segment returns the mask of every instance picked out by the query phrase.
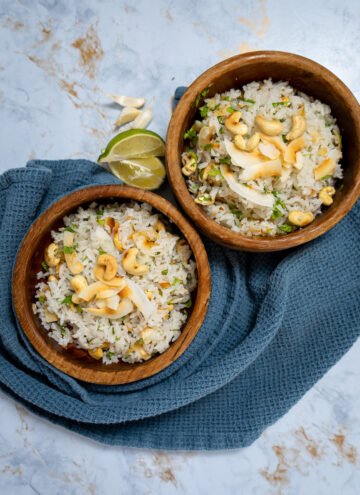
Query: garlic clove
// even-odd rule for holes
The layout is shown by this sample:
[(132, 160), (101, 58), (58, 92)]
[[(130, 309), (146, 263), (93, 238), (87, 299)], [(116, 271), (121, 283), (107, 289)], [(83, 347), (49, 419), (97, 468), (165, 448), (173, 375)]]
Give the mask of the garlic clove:
[(141, 108), (145, 103), (145, 99), (143, 98), (139, 98), (127, 96), (120, 96), (112, 94), (106, 93), (105, 94), (105, 95), (120, 105), (124, 107), (128, 107)]
[(114, 124), (116, 127), (120, 127), (125, 124), (134, 120), (141, 114), (141, 111), (137, 109), (134, 107), (125, 107), (120, 114), (118, 118), (115, 122)]

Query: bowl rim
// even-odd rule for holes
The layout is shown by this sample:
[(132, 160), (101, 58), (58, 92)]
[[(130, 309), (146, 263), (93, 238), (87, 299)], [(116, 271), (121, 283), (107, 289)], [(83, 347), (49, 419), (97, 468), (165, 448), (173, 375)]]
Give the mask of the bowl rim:
[[(21, 327), (31, 344), (42, 357), (52, 365), (68, 375), (85, 382), (106, 385), (115, 385), (131, 383), (153, 376), (169, 366), (183, 354), (196, 336), (206, 315), (211, 291), (209, 262), (206, 251), (200, 236), (184, 216), (168, 200), (154, 193), (119, 184), (120, 185), (95, 185), (82, 188), (65, 195), (50, 205), (32, 224), (22, 241), (17, 254), (12, 275), (12, 297), (14, 310)], [(116, 370), (117, 365), (99, 365), (94, 369), (96, 363), (89, 360), (85, 364), (80, 360), (69, 359), (69, 355), (63, 350), (56, 351), (57, 343), (47, 336), (47, 331), (37, 323), (29, 301), (26, 282), (31, 264), (31, 257), (41, 245), (41, 241), (55, 223), (80, 206), (99, 201), (103, 202), (107, 199), (114, 202), (118, 200), (124, 202), (132, 200), (149, 204), (173, 223), (190, 245), (196, 262), (198, 281), (195, 299), (192, 310), (183, 327), (180, 335), (165, 352), (141, 363), (126, 364), (120, 363), (127, 368)]]
[(244, 66), (249, 63), (263, 63), (272, 62), (289, 64), (289, 59), (295, 64), (326, 79), (342, 96), (351, 102), (352, 109), (352, 115), (360, 134), (360, 106), (357, 100), (348, 87), (332, 72), (317, 62), (300, 55), (283, 51), (264, 51), (250, 52), (234, 56), (218, 63), (208, 69), (195, 79), (188, 87), (175, 108), (168, 127), (166, 143), (166, 161), (167, 175), (173, 192), (178, 202), (186, 214), (197, 226), (202, 232), (216, 242), (232, 249), (257, 252), (270, 252), (282, 250), (301, 245), (314, 239), (326, 232), (337, 224), (351, 209), (360, 195), (360, 169), (357, 175), (352, 189), (341, 201), (342, 208), (333, 209), (331, 213), (319, 223), (311, 224), (304, 228), (288, 234), (274, 237), (267, 236), (259, 237), (247, 237), (221, 225), (207, 216), (200, 206), (196, 204), (187, 188), (181, 169), (180, 156), (178, 152), (178, 143), (184, 139), (180, 133), (183, 121), (186, 117), (189, 107), (194, 103), (196, 96), (212, 84), (214, 73), (219, 77), (229, 71)]

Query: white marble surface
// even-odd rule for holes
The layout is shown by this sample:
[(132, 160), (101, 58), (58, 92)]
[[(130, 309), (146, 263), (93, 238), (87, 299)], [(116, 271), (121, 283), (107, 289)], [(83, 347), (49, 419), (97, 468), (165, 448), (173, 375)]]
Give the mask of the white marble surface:
[[(360, 4), (356, 1), (305, 0), (298, 5), (285, 0), (251, 1), (131, 1), (0, 0), (0, 144), (1, 154), (0, 171), (23, 165), (30, 158), (88, 157), (93, 160), (112, 133), (112, 123), (119, 112), (104, 97), (104, 91), (142, 95), (155, 99), (155, 114), (152, 129), (164, 135), (170, 114), (170, 98), (176, 86), (188, 83), (206, 68), (233, 54), (254, 49), (280, 49), (301, 53), (322, 63), (335, 72), (360, 98)], [(102, 446), (52, 425), (28, 412), (4, 395), (0, 393), (0, 492), (8, 495), (49, 494), (186, 494), (241, 493), (255, 495), (274, 494), (358, 495), (360, 482), (358, 451), (360, 447), (359, 342), (290, 412), (268, 430), (249, 448), (228, 452), (204, 453), (164, 453)]]

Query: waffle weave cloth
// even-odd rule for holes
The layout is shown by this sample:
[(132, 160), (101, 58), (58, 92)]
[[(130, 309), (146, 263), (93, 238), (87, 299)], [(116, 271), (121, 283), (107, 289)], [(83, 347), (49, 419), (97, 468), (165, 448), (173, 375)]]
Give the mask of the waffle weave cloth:
[(11, 286), (12, 270), (20, 243), (35, 218), (57, 199), (75, 189), (94, 184), (117, 183), (116, 179), (96, 164), (85, 160), (64, 160), (60, 161), (31, 161), (25, 167), (7, 171), (0, 178), (0, 388), (34, 412), (52, 422), (104, 443), (121, 445), (167, 449), (228, 449), (250, 445), (265, 428), (283, 415), (351, 346), (360, 332), (360, 207), (359, 202), (342, 222), (322, 237), (302, 247), (282, 253), (258, 254), (235, 252), (205, 241), (211, 267), (212, 293), (206, 319), (197, 336), (186, 352), (167, 369), (151, 378), (128, 385), (116, 386), (97, 386), (80, 382), (55, 369), (36, 353), (17, 324), (12, 307)]

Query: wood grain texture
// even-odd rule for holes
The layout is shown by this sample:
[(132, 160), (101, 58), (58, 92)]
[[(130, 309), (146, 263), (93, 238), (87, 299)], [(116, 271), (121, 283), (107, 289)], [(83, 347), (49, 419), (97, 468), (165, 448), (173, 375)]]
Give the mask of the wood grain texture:
[[(152, 376), (170, 365), (185, 351), (196, 335), (204, 319), (207, 310), (210, 293), (210, 271), (207, 255), (200, 237), (179, 211), (166, 200), (156, 194), (121, 185), (107, 185), (89, 187), (67, 195), (51, 206), (35, 221), (23, 241), (14, 267), (12, 287), (14, 308), (19, 321), (26, 335), (36, 350), (51, 364), (65, 373), (86, 382), (108, 385), (128, 383)], [(51, 241), (50, 231), (63, 225), (62, 219), (81, 205), (85, 206), (94, 201), (99, 203), (124, 202), (131, 200), (149, 203), (152, 207), (173, 222), (174, 230), (178, 230), (190, 245), (196, 262), (198, 274), (198, 285), (193, 297), (193, 305), (192, 310), (179, 338), (163, 354), (156, 356), (145, 362), (132, 364), (123, 363), (104, 365), (90, 358), (85, 351), (66, 350), (59, 346), (53, 339), (49, 338), (38, 317), (32, 311), (37, 280), (36, 273), (40, 271), (45, 248)]]
[[(204, 234), (216, 242), (234, 249), (257, 252), (268, 252), (281, 250), (297, 246), (312, 240), (328, 231), (342, 219), (355, 203), (360, 193), (360, 108), (358, 102), (348, 88), (332, 73), (324, 67), (304, 57), (284, 52), (268, 51), (259, 51), (233, 57), (216, 65), (205, 72), (191, 84), (181, 99), (174, 112), (168, 128), (166, 148), (166, 158), (168, 178), (177, 200), (185, 212)], [(340, 128), (343, 140), (343, 159), (344, 177), (334, 199), (334, 203), (329, 207), (308, 226), (293, 233), (274, 237), (246, 237), (218, 224), (207, 216), (202, 208), (194, 202), (187, 188), (181, 170), (181, 154), (184, 148), (183, 136), (185, 131), (190, 128), (196, 117), (197, 110), (194, 106), (195, 99), (204, 89), (209, 88), (208, 97), (235, 88), (240, 88), (247, 83), (271, 78), (275, 81), (281, 80), (288, 81), (295, 88), (322, 101), (330, 106)]]

